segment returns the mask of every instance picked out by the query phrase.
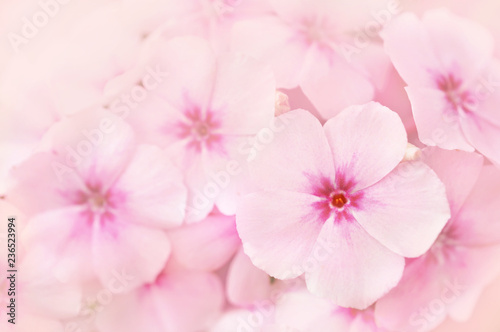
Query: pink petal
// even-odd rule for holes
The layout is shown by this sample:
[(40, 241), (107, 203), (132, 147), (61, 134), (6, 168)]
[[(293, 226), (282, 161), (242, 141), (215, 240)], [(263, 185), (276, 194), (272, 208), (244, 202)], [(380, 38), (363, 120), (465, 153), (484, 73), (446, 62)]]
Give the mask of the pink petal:
[(454, 112), (450, 111), (445, 112), (449, 107), (444, 93), (436, 89), (419, 88), (408, 86), (406, 91), (410, 100), (419, 138), (425, 144), (431, 146), (438, 146), (445, 149), (459, 149), (471, 152), (474, 151), (470, 141), (466, 137), (460, 125), (461, 120), (459, 115)]
[(241, 306), (250, 305), (250, 306), (254, 305), (260, 301), (266, 300), (269, 296), (271, 291), (271, 283), (270, 276), (266, 273), (253, 265), (249, 257), (240, 249), (233, 259), (229, 267), (226, 284), (226, 289), (228, 300), (233, 304)]
[(121, 116), (132, 126), (137, 134), (138, 139), (143, 143), (154, 144), (164, 148), (170, 147), (176, 143), (186, 144), (186, 139), (179, 138), (177, 132), (173, 130), (165, 130), (166, 126), (170, 124), (175, 124), (183, 120), (184, 115), (183, 110), (185, 109), (172, 106), (169, 101), (164, 99), (160, 94), (161, 87), (157, 87), (156, 89), (149, 91), (144, 100), (137, 104), (135, 108), (128, 107), (122, 102), (115, 104), (111, 102), (110, 110)]
[(173, 255), (182, 265), (191, 270), (204, 271), (213, 271), (219, 268), (230, 260), (240, 245), (240, 240), (236, 231), (235, 221), (233, 216), (229, 217), (221, 215), (210, 215), (204, 220), (198, 223), (186, 225), (186, 226), (169, 232), (169, 238), (171, 239), (173, 250)]
[[(55, 161), (74, 171), (85, 181), (93, 182), (96, 178), (101, 181), (104, 188), (108, 188), (114, 181), (127, 164), (135, 148), (135, 137), (131, 127), (117, 116), (101, 108), (94, 108), (77, 114), (54, 125), (43, 138), (41, 146), (55, 154)], [(72, 174), (63, 170), (63, 174), (57, 176), (65, 182)], [(110, 154), (114, 158), (109, 158)]]
[(290, 89), (298, 86), (302, 68), (307, 50), (305, 45), (296, 40), (296, 33), (288, 26), (275, 17), (264, 17), (257, 20), (247, 20), (238, 22), (233, 26), (231, 45), (232, 50), (247, 54), (264, 61), (270, 64), (275, 74), (278, 87)]
[(263, 128), (267, 127), (274, 117), (275, 97), (275, 92), (276, 88), (273, 73), (269, 67), (247, 56), (240, 54), (230, 54), (219, 57), (217, 71), (217, 75), (211, 101), (211, 108), (219, 111), (222, 121), (220, 132), (226, 135), (254, 135)]
[(152, 44), (148, 60), (149, 68), (163, 73), (160, 79), (160, 85), (151, 91), (161, 97), (176, 109), (183, 110), (186, 105), (186, 101), (192, 102), (203, 109), (208, 106), (212, 91), (214, 76), (216, 72), (216, 60), (214, 54), (207, 41), (201, 38), (188, 36), (173, 38), (167, 41), (163, 37), (158, 37), (150, 44)]
[(274, 125), (275, 131), (273, 140), (266, 145), (261, 144), (259, 149), (251, 151), (249, 158), (255, 158), (249, 160), (252, 178), (256, 186), (267, 189), (278, 189), (312, 193), (316, 189), (312, 184), (317, 179), (334, 177), (334, 168), (329, 147), (320, 123), (312, 114), (303, 110), (293, 110), (275, 119)]
[[(84, 183), (74, 171), (58, 161), (53, 154), (46, 152), (36, 153), (12, 170), (11, 175), (15, 180), (15, 185), (10, 188), (7, 192), (7, 199), (29, 216), (42, 212), (58, 208), (67, 207), (74, 204), (73, 200), (71, 195), (75, 189), (84, 187)], [(59, 179), (58, 175), (59, 170), (63, 175)], [(40, 192), (45, 193), (40, 196)], [(32, 171), (36, 168), (37, 172)]]
[(494, 46), (494, 42), (492, 34), (485, 28), (475, 22), (456, 16), (446, 9), (431, 10), (424, 14), (422, 22), (427, 32), (432, 51), (439, 57), (441, 68), (448, 69), (459, 68), (463, 78), (471, 78), (476, 76), (488, 64), (492, 57)]
[(47, 263), (45, 263), (51, 265), (52, 274), (55, 278), (64, 282), (73, 281), (83, 281), (93, 277), (95, 272), (88, 264), (91, 260), (92, 255), (91, 250), (91, 238), (90, 229), (88, 225), (88, 216), (82, 208), (73, 206), (45, 212), (38, 214), (30, 220), (23, 233), (23, 242), (32, 249), (34, 257), (38, 257), (43, 256)]
[(334, 303), (340, 306), (361, 309), (365, 309), (381, 297), (397, 284), (402, 275), (404, 266), (404, 258), (394, 253), (382, 245), (368, 234), (355, 220), (338, 219), (338, 221), (328, 220), (322, 231), (315, 250), (316, 254), (310, 257), (306, 272), (306, 280), (307, 288), (315, 295), (329, 298)]
[(236, 220), (238, 232), (242, 240), (245, 252), (251, 259), (254, 265), (263, 270), (270, 275), (279, 279), (288, 279), (303, 274), (302, 264), (306, 261), (312, 250), (325, 220), (320, 211), (313, 205), (321, 199), (307, 194), (284, 191), (270, 191), (247, 195), (242, 199), (238, 208)]
[(186, 223), (198, 222), (206, 218), (213, 209), (216, 200), (223, 188), (212, 179), (210, 174), (215, 174), (214, 170), (216, 170), (222, 158), (215, 160), (205, 155), (204, 157), (198, 156), (193, 156), (190, 158), (190, 162), (186, 163), (187, 167), (184, 171), (185, 177), (185, 182), (188, 189), (188, 195), (186, 209)]
[(384, 43), (386, 50), (402, 78), (412, 87), (428, 87), (433, 86), (432, 78), (433, 72), (452, 70), (458, 72), (458, 76), (471, 81), (490, 61), (493, 54), (493, 38), (488, 31), (476, 23), (454, 16), (447, 10), (433, 10), (426, 13), (420, 23), (415, 14), (404, 14), (389, 24), (383, 33)]
[(118, 224), (115, 219), (115, 224), (108, 226), (108, 229), (102, 229), (98, 223), (94, 223), (94, 228), (92, 252), (93, 257), (92, 261), (95, 270), (103, 284), (106, 285), (110, 279), (115, 277), (117, 273), (126, 273), (132, 278), (125, 287), (131, 289), (143, 284), (154, 281), (159, 274), (164, 269), (171, 250), (171, 245), (164, 231), (151, 229), (144, 227), (121, 223)]
[(298, 331), (349, 331), (349, 321), (340, 315), (335, 314), (336, 306), (328, 300), (317, 297), (313, 295), (305, 289), (283, 294), (279, 299), (276, 305), (276, 316), (275, 321), (279, 324)]
[(471, 103), (471, 109), (477, 116), (494, 124), (500, 127), (500, 114), (498, 111), (498, 106), (500, 103), (500, 90), (498, 89), (500, 76), (500, 62), (498, 59), (494, 59), (490, 65), (486, 67), (476, 81), (470, 83)]
[(368, 233), (392, 251), (406, 257), (418, 257), (428, 250), (443, 228), (450, 217), (450, 210), (444, 185), (430, 168), (421, 162), (403, 162), (395, 170), (379, 182), (363, 191), (363, 197), (360, 209), (353, 210), (353, 215)]
[(470, 153), (459, 151), (450, 151), (437, 148), (427, 148), (423, 150), (423, 161), (435, 172), (446, 187), (447, 195), (453, 216), (459, 211), (467, 197), (470, 193), (478, 178), (483, 166), (483, 157), (476, 153)]
[(494, 164), (500, 165), (500, 149), (498, 148), (500, 145), (500, 124), (498, 125), (471, 114), (466, 117), (460, 119), (464, 134), (474, 147), (481, 153), (491, 160)]
[[(463, 291), (454, 284), (455, 280), (448, 280), (444, 267), (434, 264), (428, 265), (424, 256), (406, 266), (403, 278), (398, 285), (387, 295), (378, 301), (375, 307), (375, 311), (376, 319), (379, 325), (390, 330), (405, 331), (411, 332), (420, 331), (428, 331), (440, 324), (446, 316), (446, 310), (440, 306), (445, 305), (441, 298), (442, 289), (446, 291), (445, 298), (452, 298), (454, 294)], [(430, 302), (436, 298), (436, 308), (431, 312)]]
[(454, 217), (454, 234), (462, 242), (472, 246), (480, 246), (500, 244), (500, 223), (498, 217), (498, 207), (500, 203), (500, 197), (498, 193), (498, 188), (500, 188), (500, 171), (492, 165), (488, 165), (483, 167), (480, 175), (474, 187), (468, 196), (460, 211)]
[(433, 83), (433, 78), (428, 69), (439, 69), (441, 64), (435, 53), (433, 51), (429, 35), (415, 14), (411, 13), (404, 13), (399, 16), (390, 22), (382, 32), (382, 37), (384, 41), (384, 47), (395, 67), (400, 75), (407, 84), (414, 87), (430, 87)]
[(337, 176), (341, 175), (346, 177), (345, 182), (354, 182), (354, 189), (360, 189), (365, 188), (377, 182), (390, 172), (403, 158), (407, 144), (406, 134), (403, 124), (397, 114), (375, 102), (371, 102), (362, 106), (353, 106), (346, 109), (325, 124), (325, 131), (333, 156)]
[(117, 182), (113, 185), (112, 192), (119, 196), (124, 195), (124, 202), (119, 205), (123, 216), (127, 217), (131, 222), (166, 228), (181, 225), (183, 221), (187, 196), (187, 191), (182, 182), (182, 174), (172, 163), (164, 151), (154, 146), (139, 146), (131, 162), (121, 175)]
[(329, 119), (336, 115), (345, 108), (351, 105), (362, 104), (371, 101), (374, 95), (374, 88), (367, 78), (339, 58), (334, 60), (334, 62), (327, 70), (323, 72), (321, 77), (315, 78), (310, 75), (306, 75), (302, 80), (300, 85), (304, 92), (318, 110), (323, 118)]

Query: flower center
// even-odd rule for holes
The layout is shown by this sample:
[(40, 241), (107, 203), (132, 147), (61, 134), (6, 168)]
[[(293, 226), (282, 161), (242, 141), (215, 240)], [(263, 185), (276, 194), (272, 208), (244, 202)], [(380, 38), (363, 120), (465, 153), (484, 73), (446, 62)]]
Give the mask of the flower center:
[(463, 88), (462, 80), (456, 77), (452, 73), (447, 75), (442, 75), (437, 77), (436, 82), (438, 87), (445, 95), (447, 101), (455, 111), (461, 109), (466, 112), (470, 111), (473, 106), (473, 101), (470, 92)]
[(200, 121), (193, 124), (192, 133), (194, 137), (198, 140), (203, 140), (207, 139), (210, 135), (210, 127), (204, 122)]
[(102, 194), (99, 192), (91, 192), (88, 197), (87, 201), (91, 210), (98, 213), (106, 210), (107, 206), (108, 205), (106, 196)]
[(344, 205), (349, 203), (349, 201), (348, 199), (343, 192), (339, 192), (341, 193), (335, 193), (331, 195), (330, 205), (333, 207), (340, 209), (341, 209), (345, 206)]
[(182, 139), (186, 139), (188, 142), (188, 147), (192, 148), (199, 152), (203, 149), (215, 149), (220, 146), (222, 138), (221, 134), (217, 134), (217, 130), (222, 126), (220, 122), (216, 117), (216, 112), (209, 110), (203, 113), (200, 107), (191, 107), (186, 109), (184, 113), (185, 117), (185, 120), (180, 122), (175, 125), (174, 129), (167, 127), (164, 129), (169, 132), (173, 130), (177, 132), (177, 136)]

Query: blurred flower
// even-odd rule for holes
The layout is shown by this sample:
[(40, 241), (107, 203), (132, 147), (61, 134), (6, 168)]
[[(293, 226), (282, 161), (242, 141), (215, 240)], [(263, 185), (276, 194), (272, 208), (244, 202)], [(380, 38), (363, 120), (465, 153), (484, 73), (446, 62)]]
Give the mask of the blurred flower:
[(411, 102), (420, 140), (425, 144), (451, 150), (458, 149), (469, 151), (477, 150), (496, 163), (500, 163), (500, 114), (497, 106), (500, 101), (500, 62), (493, 58), (493, 37), (486, 29), (471, 21), (454, 16), (446, 10), (434, 10), (426, 13), (421, 21), (413, 14), (405, 14), (393, 21), (383, 33), (386, 50), (399, 73), (408, 85), (406, 89)]
[(88, 111), (56, 124), (45, 137), (45, 149), (33, 155), (12, 172), (17, 184), (7, 193), (7, 198), (24, 211), (30, 219), (23, 234), (25, 243), (31, 247), (30, 253), (44, 252), (46, 260), (53, 263), (53, 274), (63, 280), (85, 279), (97, 275), (104, 285), (113, 274), (124, 269), (136, 278), (130, 287), (154, 280), (165, 264), (170, 252), (170, 244), (163, 229), (179, 225), (183, 222), (186, 193), (179, 171), (175, 169), (162, 150), (156, 147), (135, 144), (132, 129), (118, 118), (107, 112), (97, 109)]

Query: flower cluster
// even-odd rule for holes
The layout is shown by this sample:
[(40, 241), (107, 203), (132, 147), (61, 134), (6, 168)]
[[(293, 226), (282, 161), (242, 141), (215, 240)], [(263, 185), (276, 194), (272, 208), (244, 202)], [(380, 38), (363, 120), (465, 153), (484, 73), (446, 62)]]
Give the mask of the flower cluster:
[[(446, 331), (446, 325), (471, 319), (485, 289), (500, 275), (500, 24), (487, 14), (499, 9), (495, 2), (484, 0), (468, 5), (447, 1), (377, 0), (92, 0), (82, 3), (54, 0), (0, 4), (10, 17), (1, 29), (7, 37), (0, 60), (0, 110), (4, 126), (0, 133), (0, 215), (6, 240), (8, 219), (15, 217), (16, 251), (2, 241), (0, 273), (16, 270), (16, 279), (0, 279), (0, 331), (25, 332), (402, 332)], [(16, 298), (12, 301), (9, 289), (15, 286)]]

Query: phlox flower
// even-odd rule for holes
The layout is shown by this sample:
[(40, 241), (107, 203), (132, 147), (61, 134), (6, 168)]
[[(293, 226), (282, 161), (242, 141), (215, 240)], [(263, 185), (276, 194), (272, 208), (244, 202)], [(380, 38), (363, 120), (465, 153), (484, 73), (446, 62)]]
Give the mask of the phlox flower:
[[(162, 75), (161, 84), (149, 90), (141, 99), (134, 102), (134, 107), (127, 114), (127, 119), (137, 132), (142, 141), (168, 149), (173, 159), (182, 171), (189, 193), (186, 215), (187, 222), (199, 221), (205, 218), (217, 202), (217, 207), (223, 214), (234, 214), (234, 195), (225, 193), (233, 193), (238, 182), (238, 175), (243, 174), (247, 156), (242, 146), (261, 129), (267, 127), (274, 117), (276, 92), (273, 74), (270, 68), (251, 58), (240, 54), (227, 53), (220, 55), (215, 54), (206, 40), (195, 37), (180, 37), (169, 40), (159, 37), (150, 42), (143, 59), (144, 65), (161, 69)], [(135, 79), (140, 68), (124, 75)]]
[(243, 197), (237, 209), (236, 222), (245, 252), (256, 266), (278, 279), (294, 278), (304, 273), (308, 289), (314, 294), (329, 298), (338, 305), (360, 309), (366, 308), (396, 285), (401, 278), (404, 266), (404, 257), (415, 257), (421, 255), (430, 247), (449, 218), (449, 208), (443, 184), (429, 167), (418, 161), (401, 162), (405, 155), (407, 140), (403, 125), (396, 113), (376, 103), (348, 108), (322, 126), (318, 120), (305, 110), (297, 110), (286, 113), (295, 116), (294, 120), (260, 153), (250, 167), (252, 179), (259, 188), (254, 192)]
[(233, 50), (244, 52), (269, 63), (273, 68), (279, 88), (293, 89), (299, 85), (324, 118), (329, 118), (348, 106), (367, 102), (373, 100), (374, 88), (368, 77), (368, 71), (360, 64), (354, 65), (349, 62), (341, 51), (341, 45), (346, 42), (351, 42), (355, 24), (360, 22), (359, 10), (354, 10), (347, 1), (303, 0), (290, 1), (280, 0), (271, 0), (270, 4), (273, 10), (272, 14), (237, 22), (233, 27), (231, 45)]
[(386, 51), (401, 76), (407, 84), (406, 91), (410, 100), (419, 137), (424, 144), (451, 150), (456, 149), (468, 151), (478, 151), (496, 163), (500, 163), (500, 113), (497, 106), (500, 101), (500, 62), (493, 58), (494, 44), (492, 34), (478, 24), (455, 16), (446, 10), (434, 10), (426, 12), (420, 21), (414, 14), (405, 14), (394, 20), (383, 32), (384, 43)]
[(30, 253), (40, 255), (53, 264), (52, 273), (61, 280), (86, 280), (97, 276), (104, 285), (114, 276), (124, 270), (135, 278), (130, 287), (153, 280), (163, 268), (170, 253), (170, 245), (164, 230), (181, 224), (184, 217), (186, 191), (180, 174), (168, 159), (162, 150), (153, 146), (137, 145), (131, 128), (117, 117), (108, 112), (98, 109), (92, 109), (60, 122), (52, 127), (45, 137), (40, 150), (12, 171), (12, 176), (15, 182), (5, 197), (27, 214), (29, 221), (23, 234), (23, 242), (31, 248)]

